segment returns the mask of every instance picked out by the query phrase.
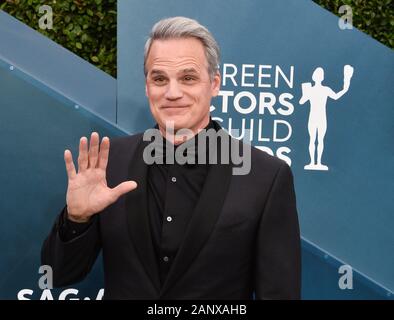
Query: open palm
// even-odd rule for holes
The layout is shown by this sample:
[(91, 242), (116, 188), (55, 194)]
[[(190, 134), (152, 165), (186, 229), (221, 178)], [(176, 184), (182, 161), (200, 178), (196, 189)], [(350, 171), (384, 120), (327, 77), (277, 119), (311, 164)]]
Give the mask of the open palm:
[(88, 141), (86, 137), (80, 138), (78, 162), (78, 173), (76, 172), (71, 152), (65, 149), (64, 157), (68, 178), (68, 184), (66, 200), (67, 204), (68, 217), (75, 222), (83, 222), (88, 221), (91, 216), (101, 211), (114, 202), (122, 195), (135, 189), (138, 185), (133, 181), (126, 181), (113, 188), (107, 187), (106, 174), (106, 170), (108, 161), (110, 141), (108, 137), (104, 137), (99, 145), (99, 134), (94, 131), (91, 135), (89, 149), (88, 146)]

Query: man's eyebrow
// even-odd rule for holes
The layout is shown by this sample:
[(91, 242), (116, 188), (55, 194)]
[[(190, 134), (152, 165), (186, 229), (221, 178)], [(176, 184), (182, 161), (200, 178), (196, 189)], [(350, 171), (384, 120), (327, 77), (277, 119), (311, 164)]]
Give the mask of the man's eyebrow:
[(154, 75), (162, 75), (166, 74), (162, 71), (158, 69), (155, 69), (151, 70), (149, 74)]
[[(181, 70), (177, 73), (180, 74), (191, 73), (198, 74), (199, 72), (194, 68), (186, 68)], [(156, 75), (163, 75), (167, 74), (163, 71), (159, 69), (152, 69), (149, 73), (149, 75), (153, 76)]]

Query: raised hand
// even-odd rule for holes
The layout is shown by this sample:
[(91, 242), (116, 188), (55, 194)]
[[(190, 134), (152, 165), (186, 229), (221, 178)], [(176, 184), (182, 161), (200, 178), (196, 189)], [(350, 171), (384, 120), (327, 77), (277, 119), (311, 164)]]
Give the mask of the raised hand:
[(350, 85), (350, 81), (353, 75), (354, 69), (351, 65), (345, 65), (344, 68), (344, 88), (348, 89)]
[(104, 137), (99, 145), (99, 134), (94, 131), (91, 135), (90, 144), (88, 149), (88, 139), (85, 137), (80, 138), (78, 162), (78, 173), (76, 172), (71, 152), (70, 150), (65, 150), (64, 157), (68, 178), (68, 184), (66, 200), (67, 204), (68, 218), (75, 222), (87, 222), (91, 216), (101, 211), (114, 202), (122, 195), (135, 189), (138, 184), (134, 181), (126, 181), (113, 188), (107, 187), (106, 174), (106, 169), (108, 161), (110, 142), (109, 137)]

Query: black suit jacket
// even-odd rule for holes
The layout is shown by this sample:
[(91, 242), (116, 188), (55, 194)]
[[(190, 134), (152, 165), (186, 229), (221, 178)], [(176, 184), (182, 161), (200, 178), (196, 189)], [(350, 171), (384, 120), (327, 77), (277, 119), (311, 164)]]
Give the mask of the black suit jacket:
[(232, 164), (211, 165), (199, 200), (186, 231), (183, 241), (164, 284), (160, 287), (159, 272), (150, 231), (147, 208), (147, 167), (142, 158), (143, 147), (147, 144), (142, 139), (142, 134), (112, 139), (107, 170), (107, 182), (111, 188), (126, 180), (136, 180), (138, 188), (121, 197), (102, 212), (94, 216), (92, 225), (80, 236), (68, 242), (63, 242), (59, 236), (60, 215), (43, 245), (42, 252), (42, 263), (52, 265), (55, 286), (64, 286), (80, 281), (88, 274), (101, 248), (103, 255), (105, 282), (105, 299), (252, 299), (254, 293), (256, 299), (298, 299), (300, 295), (301, 268), (299, 229), (292, 172), (286, 163), (255, 148), (251, 149), (251, 172), (247, 175), (232, 175)]

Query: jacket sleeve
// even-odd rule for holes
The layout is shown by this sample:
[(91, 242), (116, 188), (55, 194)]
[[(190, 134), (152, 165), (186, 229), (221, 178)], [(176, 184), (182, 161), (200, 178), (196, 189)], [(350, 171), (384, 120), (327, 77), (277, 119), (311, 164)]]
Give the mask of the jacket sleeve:
[(283, 163), (275, 177), (264, 208), (258, 228), (255, 258), (255, 272), (254, 276), (255, 286), (255, 299), (300, 299), (301, 291), (301, 265), (300, 234), (297, 214), (295, 193), (294, 189), (293, 178), (290, 168), (286, 163)]
[(82, 233), (70, 238), (64, 237), (62, 229), (66, 213), (66, 207), (57, 218), (48, 236), (44, 241), (41, 252), (41, 261), (42, 265), (48, 265), (52, 267), (53, 275), (53, 283), (54, 287), (61, 287), (76, 283), (84, 279), (91, 269), (97, 257), (101, 247), (98, 218), (97, 215), (93, 216), (91, 222), (84, 228)]

